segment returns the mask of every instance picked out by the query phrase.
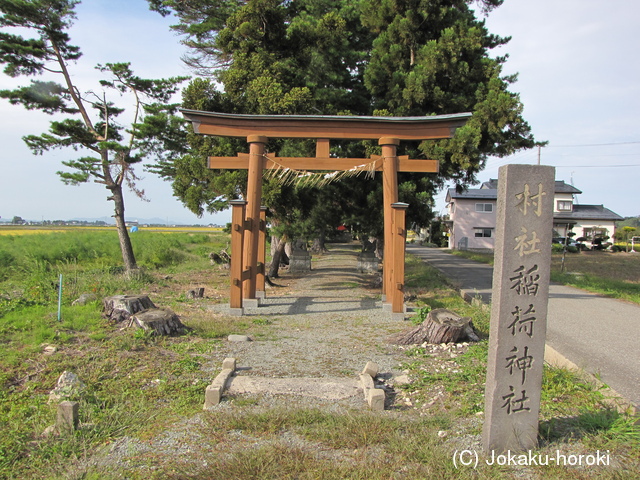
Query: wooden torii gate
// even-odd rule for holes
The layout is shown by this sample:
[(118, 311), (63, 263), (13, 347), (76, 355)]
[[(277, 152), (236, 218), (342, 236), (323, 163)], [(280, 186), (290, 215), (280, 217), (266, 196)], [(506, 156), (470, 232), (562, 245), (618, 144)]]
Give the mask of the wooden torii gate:
[[(238, 256), (238, 251), (243, 251), (243, 260), (232, 265), (230, 305), (232, 312), (242, 314), (244, 305), (259, 305), (256, 295), (258, 278), (264, 278), (264, 237), (264, 222), (261, 218), (262, 178), (264, 169), (280, 169), (284, 167), (300, 171), (339, 171), (350, 170), (375, 161), (374, 169), (383, 173), (384, 232), (383, 285), (384, 301), (390, 304), (392, 314), (403, 314), (405, 218), (406, 204), (398, 203), (397, 172), (438, 173), (438, 160), (416, 160), (397, 156), (397, 148), (401, 140), (432, 140), (449, 138), (471, 118), (471, 113), (417, 117), (371, 117), (304, 115), (261, 115), (229, 114), (182, 109), (182, 114), (192, 122), (195, 133), (216, 136), (244, 137), (250, 145), (249, 153), (238, 153), (236, 157), (209, 157), (209, 169), (248, 169), (247, 201), (234, 202), (235, 246), (232, 231), (232, 259)], [(382, 154), (378, 159), (330, 158), (330, 139), (357, 140), (377, 140), (382, 149)], [(278, 157), (264, 152), (269, 138), (293, 138), (316, 139), (316, 157)]]

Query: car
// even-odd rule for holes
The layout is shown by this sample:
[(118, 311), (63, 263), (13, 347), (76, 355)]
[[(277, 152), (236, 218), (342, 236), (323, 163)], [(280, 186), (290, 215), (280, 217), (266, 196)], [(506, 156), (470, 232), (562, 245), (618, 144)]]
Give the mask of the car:
[(552, 240), (552, 244), (557, 244), (571, 246), (576, 246), (576, 241), (571, 238), (565, 237), (553, 237)]

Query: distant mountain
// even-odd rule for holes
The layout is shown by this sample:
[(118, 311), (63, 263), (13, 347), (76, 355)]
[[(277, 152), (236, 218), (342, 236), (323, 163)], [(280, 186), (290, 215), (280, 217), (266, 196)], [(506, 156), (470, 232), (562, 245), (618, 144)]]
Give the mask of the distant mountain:
[(627, 226), (638, 228), (640, 227), (640, 216), (637, 216), (633, 217), (627, 217), (622, 221), (616, 222), (616, 226), (618, 229)]
[[(150, 218), (133, 218), (129, 217), (125, 219), (128, 222), (134, 222), (136, 221), (140, 224), (169, 225), (177, 225), (186, 224), (183, 222), (178, 222), (172, 219), (163, 219), (158, 217)], [(95, 218), (77, 217), (71, 219), (70, 221), (77, 221), (93, 223), (97, 221), (102, 221), (110, 225), (114, 225), (116, 220), (112, 217), (106, 217)]]

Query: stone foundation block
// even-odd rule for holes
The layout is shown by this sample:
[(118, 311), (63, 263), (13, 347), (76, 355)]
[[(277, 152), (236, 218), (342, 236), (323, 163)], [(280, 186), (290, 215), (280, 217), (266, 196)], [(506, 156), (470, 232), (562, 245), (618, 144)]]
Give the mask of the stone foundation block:
[(79, 421), (79, 402), (63, 401), (58, 406), (57, 410), (56, 427), (59, 432), (72, 432), (78, 429)]

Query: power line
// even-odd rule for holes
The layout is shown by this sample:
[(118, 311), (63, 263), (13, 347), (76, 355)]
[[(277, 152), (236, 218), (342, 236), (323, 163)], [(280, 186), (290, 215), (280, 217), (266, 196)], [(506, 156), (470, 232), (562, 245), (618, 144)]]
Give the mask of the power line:
[(589, 144), (566, 145), (548, 145), (544, 148), (564, 148), (585, 147), (604, 146), (621, 145), (636, 144), (640, 144), (640, 141), (631, 141), (629, 142), (619, 142), (611, 143)]
[(555, 168), (611, 168), (632, 167), (640, 167), (640, 164), (630, 164), (628, 165), (554, 165)]

